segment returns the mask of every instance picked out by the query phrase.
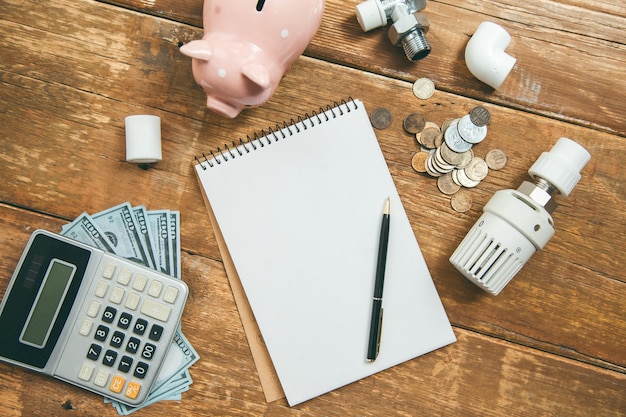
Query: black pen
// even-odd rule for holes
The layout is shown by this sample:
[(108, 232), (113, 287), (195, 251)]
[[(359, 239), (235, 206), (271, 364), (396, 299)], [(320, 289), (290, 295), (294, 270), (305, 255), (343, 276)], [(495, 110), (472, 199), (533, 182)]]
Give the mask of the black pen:
[(367, 356), (367, 360), (371, 362), (375, 361), (378, 355), (382, 331), (382, 322), (383, 314), (382, 301), (385, 273), (388, 243), (390, 219), (390, 201), (388, 197), (385, 203), (382, 220), (379, 239), (378, 253), (373, 301), (368, 348)]

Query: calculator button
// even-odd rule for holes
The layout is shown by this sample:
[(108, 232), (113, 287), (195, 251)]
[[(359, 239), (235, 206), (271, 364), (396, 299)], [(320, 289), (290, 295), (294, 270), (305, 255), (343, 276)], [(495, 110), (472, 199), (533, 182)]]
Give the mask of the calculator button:
[(154, 324), (151, 328), (149, 335), (149, 339), (153, 340), (154, 341), (159, 341), (164, 330), (162, 326)]
[(137, 352), (139, 348), (141, 342), (139, 338), (131, 337), (128, 342), (126, 347), (126, 351), (133, 354)]
[(125, 292), (123, 288), (119, 287), (114, 287), (111, 293), (109, 300), (112, 302), (119, 305), (123, 298)]
[(147, 278), (145, 275), (141, 274), (137, 274), (133, 282), (132, 287), (134, 289), (141, 292), (143, 291), (147, 283)]
[(100, 281), (97, 285), (95, 292), (95, 295), (100, 298), (102, 298), (105, 296), (108, 289), (109, 285), (108, 283), (104, 281)]
[(84, 336), (87, 336), (89, 333), (92, 327), (93, 323), (93, 321), (88, 319), (85, 319), (82, 324), (79, 330), (79, 333)]
[(175, 301), (178, 293), (178, 289), (177, 288), (172, 286), (168, 286), (163, 296), (163, 300), (171, 304), (173, 304)]
[(123, 285), (128, 285), (132, 276), (132, 271), (128, 269), (124, 268), (120, 272), (117, 278), (117, 282)]
[(101, 320), (107, 323), (112, 323), (116, 315), (117, 311), (116, 309), (108, 305), (103, 313)]
[(109, 390), (115, 393), (120, 393), (122, 390), (125, 382), (124, 378), (118, 375), (114, 376), (109, 386)]
[(102, 346), (95, 344), (91, 344), (91, 345), (87, 353), (87, 358), (95, 361), (96, 360), (98, 359), (102, 350)]
[(94, 338), (97, 340), (101, 341), (105, 341), (107, 337), (109, 330), (109, 328), (103, 325), (99, 325), (95, 333)]
[(88, 381), (89, 381), (94, 370), (94, 366), (86, 362), (82, 365), (82, 366), (79, 372), (78, 376), (81, 380)]
[(126, 300), (125, 306), (129, 309), (134, 310), (137, 308), (140, 301), (140, 295), (134, 292), (130, 292)]
[(125, 373), (128, 373), (133, 363), (133, 358), (129, 356), (123, 355), (118, 366), (118, 370)]
[(119, 331), (115, 331), (112, 336), (111, 339), (110, 344), (112, 347), (119, 348), (122, 344), (124, 340), (125, 336), (125, 334)]
[(93, 318), (97, 316), (101, 303), (97, 301), (93, 300), (90, 304), (87, 310), (87, 314), (88, 316)]
[(153, 280), (150, 285), (148, 289), (148, 294), (153, 297), (159, 297), (160, 294), (163, 286), (162, 282), (154, 280)]
[(104, 278), (109, 279), (113, 277), (116, 267), (117, 266), (113, 263), (108, 263), (104, 268), (102, 275)]
[(156, 349), (156, 346), (150, 343), (146, 343), (142, 351), (141, 356), (146, 359), (150, 360), (154, 357)]
[(125, 392), (125, 396), (131, 399), (135, 399), (138, 395), (141, 387), (141, 384), (138, 383), (134, 381), (130, 382)]
[(148, 323), (146, 320), (142, 319), (137, 319), (136, 323), (135, 323), (133, 331), (135, 334), (142, 335), (144, 334), (147, 328)]
[(155, 301), (151, 299), (144, 299), (141, 309), (141, 313), (164, 322), (168, 320), (171, 308), (164, 304)]
[(140, 361), (137, 365), (133, 374), (134, 376), (138, 378), (143, 379), (147, 373), (149, 368), (149, 366), (147, 363)]
[(107, 383), (110, 372), (104, 369), (99, 369), (95, 376), (94, 380), (94, 384), (100, 387), (104, 387)]
[(104, 354), (102, 363), (107, 366), (112, 367), (114, 364), (117, 358), (118, 353), (116, 351), (108, 349)]
[(120, 315), (120, 318), (118, 322), (118, 327), (119, 327), (123, 329), (128, 329), (129, 326), (132, 320), (132, 315), (128, 313), (124, 312)]

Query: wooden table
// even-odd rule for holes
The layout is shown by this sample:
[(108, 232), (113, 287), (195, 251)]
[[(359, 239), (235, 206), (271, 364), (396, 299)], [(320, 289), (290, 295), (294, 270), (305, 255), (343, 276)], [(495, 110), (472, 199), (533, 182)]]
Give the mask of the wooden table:
[[(182, 321), (183, 331), (202, 357), (190, 370), (194, 383), (181, 401), (152, 405), (135, 415), (450, 416), (626, 416), (626, 290), (624, 249), (626, 198), (626, 44), (626, 4), (622, 1), (539, 0), (429, 1), (424, 11), (430, 19), (432, 54), (413, 64), (388, 42), (386, 28), (364, 33), (357, 24), (353, 8), (359, 1), (328, 0), (321, 28), (303, 56), (292, 67), (269, 102), (230, 120), (207, 111), (203, 94), (193, 81), (189, 59), (178, 52), (179, 45), (201, 36), (202, 0), (23, 1), (1, 0), (0, 33), (0, 216), (2, 253), (0, 287), (3, 294), (29, 235), (38, 227), (56, 231), (85, 210), (91, 214), (125, 201), (152, 209), (181, 210), (182, 276), (192, 291)], [(361, 99), (370, 110), (384, 106), (394, 114), (390, 128), (375, 131), (458, 340), (456, 343), (292, 408), (283, 400), (266, 402), (191, 163), (194, 156), (260, 129), (350, 96)], [(586, 147), (593, 157), (582, 173), (582, 180), (568, 198), (560, 196), (554, 218), (556, 233), (544, 250), (538, 252), (498, 297), (489, 296), (461, 276), (447, 260), (496, 190), (519, 187), (533, 161), (564, 135)], [(474, 202), (471, 210), (461, 214), (450, 209), (450, 197), (438, 192), (435, 180), (412, 170), (411, 159), (419, 147), (403, 129), (403, 118), (414, 111), (437, 123), (463, 115), (480, 103), (492, 113), (487, 139), (474, 149), (478, 155), (497, 147), (508, 153), (508, 166), (492, 173), (471, 192)], [(0, 416), (113, 416), (117, 413), (96, 395), (13, 365), (0, 364)], [(480, 22), (488, 20), (502, 25), (513, 37), (507, 52), (518, 61), (501, 88), (494, 90), (472, 76), (464, 63), (464, 48)], [(145, 113), (162, 117), (163, 160), (147, 169), (125, 161), (124, 116)], [(412, 93), (412, 83), (419, 77), (430, 77), (438, 87), (432, 99), (419, 100)]]

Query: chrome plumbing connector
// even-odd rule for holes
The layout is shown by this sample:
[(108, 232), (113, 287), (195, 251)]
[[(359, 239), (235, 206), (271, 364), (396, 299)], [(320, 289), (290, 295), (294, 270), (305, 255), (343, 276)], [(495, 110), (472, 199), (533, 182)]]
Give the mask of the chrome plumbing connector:
[(385, 26), (391, 23), (388, 33), (388, 37), (393, 46), (402, 47), (408, 60), (414, 62), (424, 58), (430, 53), (431, 47), (425, 36), (429, 29), (430, 23), (426, 15), (419, 12), (426, 7), (426, 0), (367, 0), (355, 6), (357, 19), (362, 29), (367, 32), (373, 29)]

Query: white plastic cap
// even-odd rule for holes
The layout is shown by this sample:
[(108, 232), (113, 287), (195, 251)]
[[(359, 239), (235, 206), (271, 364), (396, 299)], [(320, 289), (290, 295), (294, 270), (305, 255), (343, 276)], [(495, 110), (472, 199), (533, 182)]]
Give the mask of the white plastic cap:
[(542, 178), (549, 182), (558, 189), (561, 194), (568, 196), (580, 179), (580, 173), (590, 159), (590, 154), (586, 149), (569, 138), (561, 137), (548, 153), (544, 151), (528, 171), (532, 178), (538, 177)]
[(356, 16), (362, 30), (366, 32), (373, 29), (385, 26), (387, 23), (387, 18), (382, 3), (378, 0), (366, 0), (356, 6)]
[(516, 63), (516, 59), (504, 51), (511, 41), (511, 37), (505, 29), (498, 25), (492, 22), (484, 21), (478, 27), (468, 42), (465, 52), (465, 58), (466, 64), (470, 72), (478, 79), (495, 89), (500, 87)]
[(126, 146), (126, 161), (134, 163), (152, 163), (162, 160), (161, 139), (161, 121), (160, 117), (152, 115), (132, 115), (125, 118)]

